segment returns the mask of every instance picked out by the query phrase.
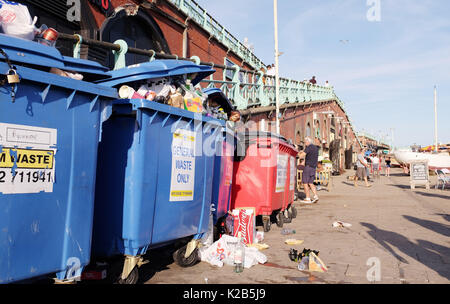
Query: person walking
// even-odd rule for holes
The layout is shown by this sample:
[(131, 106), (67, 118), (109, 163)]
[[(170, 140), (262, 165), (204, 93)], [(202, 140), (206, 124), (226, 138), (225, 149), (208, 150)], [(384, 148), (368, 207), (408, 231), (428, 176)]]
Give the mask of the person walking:
[(386, 167), (385, 176), (390, 177), (390, 176), (391, 160), (389, 156), (386, 159)]
[(377, 154), (373, 154), (375, 155), (371, 158), (373, 169), (373, 176), (374, 178), (378, 178), (380, 177), (379, 170), (380, 160), (378, 155)]
[[(318, 146), (314, 145), (312, 140), (310, 137), (306, 137), (305, 140), (306, 147), (304, 151), (300, 152), (299, 157), (305, 159), (305, 166), (303, 172), (302, 178), (302, 182), (306, 196), (305, 200), (300, 201), (305, 204), (309, 204), (316, 203), (319, 199), (317, 194), (317, 190), (314, 184), (316, 174), (316, 170), (318, 162)], [(310, 195), (310, 189), (314, 195), (313, 200), (311, 200)]]
[(366, 169), (368, 169), (369, 165), (366, 160), (364, 156), (364, 150), (361, 150), (359, 154), (358, 155), (356, 165), (357, 163), (357, 169), (356, 176), (354, 180), (354, 186), (357, 187), (358, 185), (358, 179), (360, 178), (365, 181), (366, 187), (371, 187), (371, 186), (368, 182)]

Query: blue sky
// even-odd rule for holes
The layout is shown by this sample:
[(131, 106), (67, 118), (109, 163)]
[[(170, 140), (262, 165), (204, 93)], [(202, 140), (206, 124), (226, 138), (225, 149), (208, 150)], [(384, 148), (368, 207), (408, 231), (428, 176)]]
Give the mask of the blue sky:
[[(450, 143), (450, 0), (380, 0), (380, 22), (370, 22), (367, 18), (367, 13), (372, 6), (367, 4), (367, 0), (320, 0), (316, 1), (294, 0), (278, 0), (279, 34), (279, 49), (284, 53), (280, 58), (280, 76), (301, 80), (315, 75), (320, 84), (328, 80), (335, 88), (336, 95), (343, 101), (357, 130), (363, 130), (377, 136), (384, 136), (389, 143), (392, 127), (396, 146), (408, 146), (414, 143), (425, 145), (434, 144), (434, 106), (433, 87), (438, 86), (438, 141)], [(199, 4), (242, 42), (246, 36), (254, 46), (256, 55), (267, 64), (274, 63), (273, 0), (196, 0)]]

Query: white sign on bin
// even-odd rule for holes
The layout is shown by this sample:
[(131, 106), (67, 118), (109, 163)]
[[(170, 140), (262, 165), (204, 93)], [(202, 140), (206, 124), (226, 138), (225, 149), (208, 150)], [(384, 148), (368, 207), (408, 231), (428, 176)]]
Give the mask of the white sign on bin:
[(194, 132), (186, 130), (176, 130), (173, 135), (172, 148), (172, 165), (171, 178), (170, 197), (170, 201), (190, 201), (194, 199), (195, 173), (195, 155), (196, 138)]
[(17, 194), (47, 192), (53, 192), (53, 186), (55, 178), (55, 160), (57, 137), (57, 130), (53, 129), (31, 126), (2, 123), (0, 123), (0, 193), (7, 194)]
[(285, 190), (286, 183), (287, 177), (288, 157), (288, 155), (284, 155), (278, 154), (277, 157), (277, 171), (276, 188), (276, 192), (284, 192)]
[(289, 186), (290, 191), (294, 190), (295, 189), (296, 179), (296, 170), (297, 172), (296, 158), (291, 156), (290, 159), (290, 188)]

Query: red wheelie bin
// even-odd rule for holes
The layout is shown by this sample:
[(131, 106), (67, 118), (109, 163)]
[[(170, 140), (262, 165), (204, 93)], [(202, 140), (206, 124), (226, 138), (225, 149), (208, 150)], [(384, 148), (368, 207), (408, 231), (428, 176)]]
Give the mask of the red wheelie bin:
[(286, 185), (289, 169), (288, 165), (290, 156), (295, 156), (297, 152), (294, 147), (284, 138), (276, 134), (267, 132), (248, 132), (238, 134), (238, 142), (233, 171), (233, 178), (232, 197), (230, 207), (231, 210), (238, 208), (255, 208), (255, 214), (262, 217), (264, 231), (269, 232), (271, 225), (273, 219), (279, 227), (282, 227), (284, 222), (282, 212), (285, 208), (286, 197)]

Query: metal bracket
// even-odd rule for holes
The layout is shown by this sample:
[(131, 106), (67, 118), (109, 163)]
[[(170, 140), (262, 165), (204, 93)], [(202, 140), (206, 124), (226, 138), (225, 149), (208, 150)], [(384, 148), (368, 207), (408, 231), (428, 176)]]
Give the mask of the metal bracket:
[(200, 65), (201, 61), (201, 59), (197, 56), (193, 56), (189, 58), (195, 62), (195, 64)]
[(113, 50), (113, 53), (115, 57), (115, 63), (114, 70), (117, 70), (126, 67), (126, 55), (128, 51), (128, 45), (126, 42), (126, 41), (119, 39), (121, 40), (117, 40), (113, 43), (120, 45), (120, 50), (118, 51)]
[(121, 277), (122, 281), (123, 280), (127, 279), (130, 274), (135, 267), (140, 267), (145, 264), (149, 262), (148, 261), (144, 261), (142, 257), (138, 256), (125, 256), (125, 260)]
[(77, 34), (73, 35), (76, 36), (78, 39), (79, 40), (75, 43), (73, 51), (73, 57), (79, 59), (81, 55), (81, 46), (83, 41), (83, 37), (81, 35)]
[(151, 62), (155, 60), (155, 58), (156, 52), (154, 50), (150, 50), (148, 51), (152, 53), (152, 54), (149, 61)]
[(193, 239), (188, 243), (186, 248), (185, 257), (186, 259), (190, 257), (190, 256), (199, 245), (200, 244), (200, 240), (196, 239)]

